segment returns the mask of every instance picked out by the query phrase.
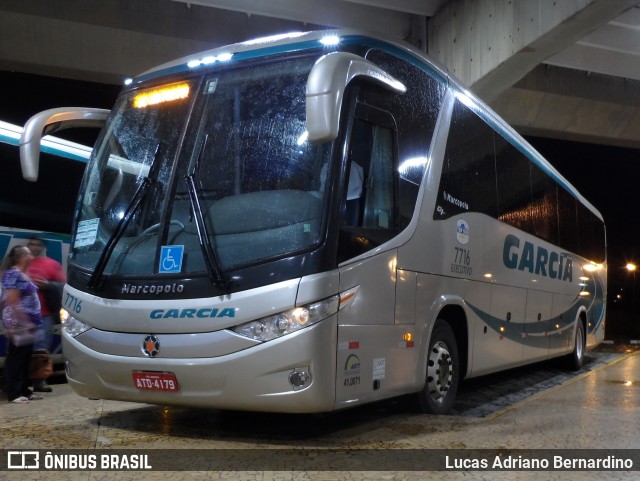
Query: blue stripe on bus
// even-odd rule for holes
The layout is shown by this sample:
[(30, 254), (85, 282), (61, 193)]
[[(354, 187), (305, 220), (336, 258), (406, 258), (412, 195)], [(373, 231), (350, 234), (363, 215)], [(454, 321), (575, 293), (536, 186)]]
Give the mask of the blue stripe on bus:
[(82, 162), (87, 164), (88, 160), (86, 157), (78, 155), (58, 149), (42, 145), (41, 144), (41, 152), (67, 158), (73, 160)]
[[(549, 341), (549, 337), (567, 329), (572, 326), (576, 319), (578, 311), (585, 303), (580, 299), (577, 299), (575, 303), (563, 313), (551, 318), (531, 323), (513, 322), (507, 322), (505, 319), (496, 317), (469, 303), (466, 303), (472, 311), (488, 326), (497, 334), (513, 342), (520, 344), (525, 344), (531, 347), (545, 347)], [(595, 322), (588, 329), (589, 333), (595, 332), (599, 326), (601, 322)]]
[[(78, 161), (85, 163), (88, 161), (87, 157), (79, 155), (57, 148), (41, 144), (41, 152)], [(19, 139), (6, 135), (0, 134), (0, 143), (3, 143), (14, 146), (19, 147)]]
[(19, 146), (19, 139), (10, 136), (4, 135), (0, 133), (0, 142), (5, 143), (10, 145)]

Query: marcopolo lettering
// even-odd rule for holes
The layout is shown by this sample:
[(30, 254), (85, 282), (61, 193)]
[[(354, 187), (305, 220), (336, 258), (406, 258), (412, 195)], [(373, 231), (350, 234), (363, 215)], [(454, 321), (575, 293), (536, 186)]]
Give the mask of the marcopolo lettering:
[(503, 262), (506, 267), (510, 269), (515, 269), (550, 278), (565, 281), (572, 282), (572, 276), (573, 272), (572, 259), (566, 254), (551, 251), (527, 241), (522, 243), (520, 239), (514, 235), (510, 234), (505, 237), (503, 252)]
[(130, 284), (125, 284), (122, 285), (121, 293), (133, 295), (142, 294), (153, 294), (157, 295), (177, 293), (182, 293), (184, 289), (184, 285), (175, 283), (171, 284), (157, 285), (150, 285), (146, 284), (142, 285)]
[(151, 311), (150, 316), (151, 319), (173, 318), (177, 319), (190, 318), (212, 318), (235, 317), (235, 308), (226, 308), (222, 309), (214, 308), (202, 308), (198, 309), (192, 308), (186, 308), (184, 309), (159, 309)]

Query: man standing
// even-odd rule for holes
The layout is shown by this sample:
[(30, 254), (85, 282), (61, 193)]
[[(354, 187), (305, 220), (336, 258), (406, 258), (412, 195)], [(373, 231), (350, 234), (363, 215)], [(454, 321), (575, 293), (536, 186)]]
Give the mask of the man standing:
[[(37, 340), (34, 346), (34, 351), (45, 350), (50, 353), (54, 336), (52, 330), (59, 318), (59, 312), (62, 296), (62, 288), (67, 279), (60, 263), (44, 255), (45, 245), (42, 239), (34, 236), (28, 241), (27, 245), (34, 257), (27, 270), (27, 276), (37, 285), (42, 313), (42, 327), (44, 331), (43, 335), (37, 336)], [(44, 379), (33, 379), (33, 385), (34, 391), (45, 392), (51, 392), (52, 388), (48, 385)]]

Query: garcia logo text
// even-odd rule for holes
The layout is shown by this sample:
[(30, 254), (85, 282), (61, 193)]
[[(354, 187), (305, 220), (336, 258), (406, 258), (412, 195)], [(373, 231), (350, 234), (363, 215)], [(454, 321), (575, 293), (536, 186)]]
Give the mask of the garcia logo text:
[(510, 269), (515, 269), (537, 275), (570, 282), (573, 280), (572, 276), (573, 270), (572, 259), (568, 254), (551, 251), (527, 241), (523, 242), (514, 235), (510, 234), (505, 237), (503, 249), (503, 262), (506, 267)]

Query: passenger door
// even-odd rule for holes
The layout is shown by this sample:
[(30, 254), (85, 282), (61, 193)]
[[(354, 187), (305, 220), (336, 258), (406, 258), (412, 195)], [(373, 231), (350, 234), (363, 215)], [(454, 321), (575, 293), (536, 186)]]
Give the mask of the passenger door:
[(396, 235), (400, 230), (397, 225), (395, 200), (398, 181), (395, 131), (392, 117), (386, 112), (360, 104), (356, 109), (356, 114), (351, 131), (346, 169), (345, 189), (339, 238), (340, 292), (357, 287), (356, 299), (338, 312), (337, 404), (374, 398), (379, 386), (387, 387), (392, 381), (386, 374), (389, 361), (389, 332), (394, 329), (395, 313), (396, 273), (397, 248), (390, 248), (377, 253), (377, 249)]

